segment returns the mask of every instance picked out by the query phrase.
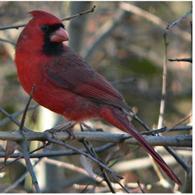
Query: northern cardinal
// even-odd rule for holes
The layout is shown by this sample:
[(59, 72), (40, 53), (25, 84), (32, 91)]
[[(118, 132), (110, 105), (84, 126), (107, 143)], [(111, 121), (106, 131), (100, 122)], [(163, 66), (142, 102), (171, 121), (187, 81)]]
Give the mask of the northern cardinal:
[(96, 72), (86, 61), (80, 57), (69, 47), (66, 44), (69, 38), (64, 26), (61, 20), (52, 14), (39, 10), (29, 12), (33, 17), (24, 28), (19, 37), (17, 42), (15, 58), (19, 80), (25, 91), (30, 94), (34, 85), (33, 99), (43, 106), (55, 112), (60, 114), (69, 119), (76, 121), (82, 121), (86, 119), (95, 118), (99, 117), (110, 123), (116, 127), (132, 135), (147, 151), (154, 159), (169, 177), (178, 184), (182, 184), (178, 178), (161, 157), (133, 127), (130, 122), (127, 115), (129, 108), (121, 94), (101, 75)]

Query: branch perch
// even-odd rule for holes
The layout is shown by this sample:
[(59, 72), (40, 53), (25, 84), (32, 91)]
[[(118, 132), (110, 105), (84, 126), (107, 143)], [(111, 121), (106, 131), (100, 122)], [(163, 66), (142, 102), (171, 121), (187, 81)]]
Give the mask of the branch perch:
[[(138, 145), (138, 142), (134, 139), (133, 138), (126, 140), (130, 137), (128, 134), (124, 134), (105, 132), (88, 132), (84, 131), (86, 132), (74, 132), (74, 135), (75, 139), (80, 140), (84, 139), (92, 141), (104, 142), (109, 143), (107, 142), (118, 143), (124, 140), (125, 143), (133, 144), (134, 145)], [(162, 145), (163, 146), (168, 146), (187, 147), (191, 147), (192, 145), (192, 136), (190, 135), (176, 135), (174, 136), (144, 136), (144, 137), (151, 145), (156, 146)], [(23, 138), (19, 131), (0, 131), (0, 139), (3, 140), (21, 141)], [(27, 140), (30, 141), (36, 140), (39, 141), (48, 141), (47, 139), (47, 135), (46, 131), (41, 133), (42, 132), (38, 132), (28, 131), (25, 135)], [(66, 132), (56, 132), (55, 134), (55, 138), (62, 141), (69, 139), (70, 135)]]

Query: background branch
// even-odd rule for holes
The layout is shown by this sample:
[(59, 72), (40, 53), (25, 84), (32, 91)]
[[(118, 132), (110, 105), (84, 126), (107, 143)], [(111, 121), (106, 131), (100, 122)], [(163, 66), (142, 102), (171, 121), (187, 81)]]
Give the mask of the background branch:
[(99, 44), (100, 46), (102, 42), (103, 43), (108, 36), (109, 35), (113, 32), (116, 27), (121, 24), (121, 21), (125, 15), (125, 11), (121, 10), (118, 10), (115, 15), (113, 19), (112, 19), (107, 22), (102, 26), (100, 28), (96, 33), (94, 36), (94, 41), (89, 45), (92, 45), (88, 48), (85, 48), (84, 53), (83, 51), (83, 56), (88, 62), (92, 56), (94, 52), (98, 47), (99, 49)]
[[(120, 5), (121, 9), (122, 9), (135, 14), (138, 16), (143, 18), (153, 23), (158, 26), (163, 30), (167, 28), (167, 23), (157, 16), (139, 7), (134, 5), (131, 3), (122, 2)], [(178, 28), (177, 27), (173, 33), (177, 34), (179, 36), (183, 39), (190, 42), (191, 40), (190, 33), (188, 33)], [(190, 14), (186, 14), (187, 17)]]

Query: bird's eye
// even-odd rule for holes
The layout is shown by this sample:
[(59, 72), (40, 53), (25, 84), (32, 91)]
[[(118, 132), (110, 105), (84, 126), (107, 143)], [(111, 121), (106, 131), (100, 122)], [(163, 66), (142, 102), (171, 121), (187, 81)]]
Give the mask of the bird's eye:
[(47, 25), (42, 25), (41, 27), (42, 31), (47, 32), (49, 31), (49, 26)]

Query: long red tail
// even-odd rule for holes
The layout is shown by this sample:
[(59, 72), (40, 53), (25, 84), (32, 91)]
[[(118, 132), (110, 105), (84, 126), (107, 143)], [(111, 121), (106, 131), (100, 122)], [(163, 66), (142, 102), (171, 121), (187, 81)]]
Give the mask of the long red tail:
[(154, 149), (153, 147), (148, 144), (148, 143), (141, 134), (140, 134), (133, 128), (128, 119), (126, 115), (119, 110), (114, 108), (109, 108), (104, 107), (101, 111), (101, 117), (103, 118), (110, 123), (115, 126), (131, 135), (140, 143), (154, 159), (168, 176), (174, 181), (178, 184), (181, 185), (181, 181), (179, 179), (171, 169), (166, 163)]

